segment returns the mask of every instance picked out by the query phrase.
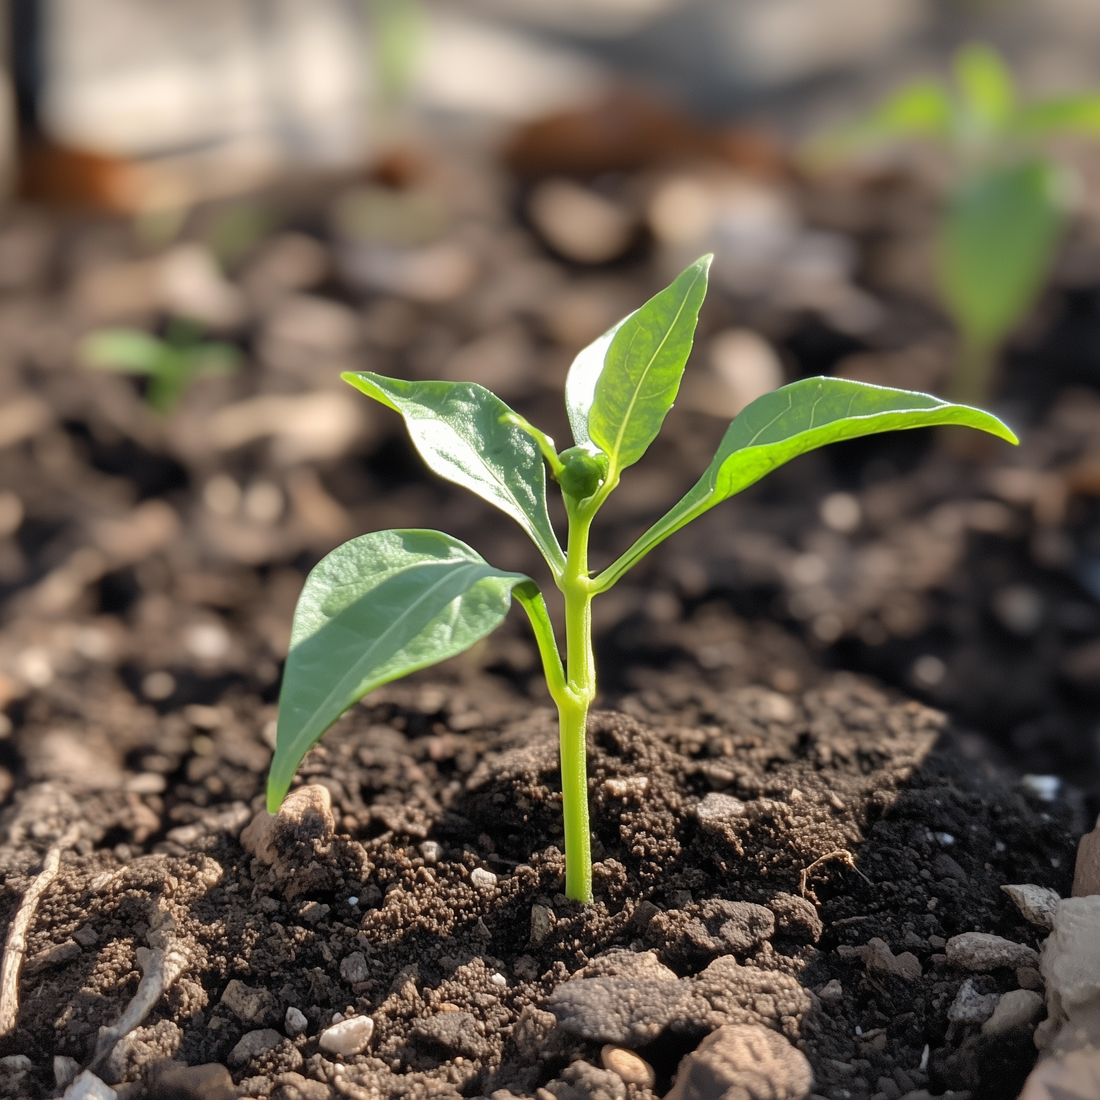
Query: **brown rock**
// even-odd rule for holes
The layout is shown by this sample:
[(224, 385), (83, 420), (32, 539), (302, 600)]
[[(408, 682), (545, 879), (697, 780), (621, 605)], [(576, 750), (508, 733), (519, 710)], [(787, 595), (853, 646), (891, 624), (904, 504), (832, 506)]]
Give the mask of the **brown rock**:
[(154, 1077), (151, 1094), (157, 1096), (158, 1100), (235, 1100), (236, 1090), (228, 1069), (220, 1063), (209, 1063), (190, 1067), (168, 1062)]
[(732, 1025), (719, 1028), (705, 1039), (696, 1050), (682, 1059), (672, 1090), (666, 1094), (665, 1100), (693, 1100), (698, 1097), (736, 1096), (745, 1100), (806, 1100), (813, 1085), (813, 1074), (806, 1057), (781, 1035), (766, 1028), (749, 1025)]
[(651, 1089), (655, 1082), (655, 1073), (651, 1065), (633, 1051), (623, 1047), (607, 1044), (601, 1049), (601, 1061), (604, 1068), (620, 1077), (625, 1084), (632, 1084)]
[(1072, 896), (1079, 897), (1100, 894), (1100, 819), (1098, 818), (1097, 827), (1080, 838), (1076, 859)]
[(331, 839), (335, 833), (335, 822), (331, 807), (331, 796), (327, 788), (316, 783), (298, 788), (287, 795), (277, 814), (272, 815), (263, 810), (256, 814), (251, 823), (242, 831), (240, 839), (243, 847), (251, 854), (265, 863), (274, 864), (278, 858), (279, 840), (285, 836), (303, 837), (307, 835), (321, 839)]

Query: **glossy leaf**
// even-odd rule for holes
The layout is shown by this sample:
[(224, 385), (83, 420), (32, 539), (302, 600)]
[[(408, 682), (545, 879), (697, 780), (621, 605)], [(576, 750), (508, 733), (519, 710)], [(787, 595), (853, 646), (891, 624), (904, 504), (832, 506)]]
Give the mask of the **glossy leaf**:
[(341, 376), (364, 393), (401, 414), (416, 447), (426, 464), (437, 474), (476, 493), (515, 519), (533, 540), (553, 569), (560, 571), (564, 566), (564, 558), (547, 513), (545, 468), (537, 444), (524, 430), (504, 418), (514, 415), (505, 403), (482, 386), (466, 382), (430, 381), (415, 382), (385, 377), (369, 372), (348, 372)]
[(631, 319), (633, 313), (619, 322), (581, 351), (574, 360), (567, 375), (565, 386), (565, 399), (566, 409), (575, 443), (580, 446), (589, 443), (588, 418), (595, 394), (595, 390), (611, 343), (622, 324)]
[(973, 121), (987, 131), (995, 131), (1004, 128), (1015, 110), (1015, 91), (1011, 75), (1002, 57), (993, 49), (984, 45), (973, 45), (964, 48), (956, 54), (954, 66), (956, 80), (962, 94), (964, 104)]
[(923, 393), (881, 387), (844, 379), (821, 377), (802, 380), (768, 393), (747, 406), (730, 425), (711, 464), (693, 488), (617, 561), (595, 580), (601, 591), (607, 588), (655, 546), (684, 525), (798, 455), (832, 442), (886, 431), (949, 424), (978, 428), (1015, 444), (1016, 437), (1000, 420), (978, 409), (951, 403)]
[(522, 574), (496, 570), (464, 543), (438, 531), (393, 530), (369, 533), (349, 541), (326, 556), (310, 573), (296, 607), (279, 705), (276, 750), (268, 781), (268, 810), (274, 812), (282, 802), (300, 761), (333, 722), (368, 692), (389, 681), (462, 652), (497, 627), (509, 610), (513, 588), (522, 584), (535, 591), (534, 583)]
[(960, 188), (952, 198), (941, 227), (937, 256), (937, 273), (941, 294), (968, 342), (977, 346), (995, 346), (1021, 317), (1038, 290), (1053, 255), (1063, 224), (1059, 170), (1045, 161), (1034, 161), (981, 176)]
[[(596, 383), (587, 417), (587, 438), (610, 457), (610, 478), (639, 459), (659, 432), (664, 419), (673, 404), (692, 345), (697, 319), (706, 291), (711, 255), (706, 255), (690, 266), (667, 288), (656, 295), (620, 325), (612, 338)], [(579, 383), (573, 393), (579, 397), (581, 390)]]

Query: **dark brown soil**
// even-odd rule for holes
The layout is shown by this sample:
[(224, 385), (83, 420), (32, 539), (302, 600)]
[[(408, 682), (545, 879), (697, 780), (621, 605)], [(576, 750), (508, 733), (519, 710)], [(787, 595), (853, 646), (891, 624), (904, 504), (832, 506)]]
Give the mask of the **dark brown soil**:
[[(240, 829), (260, 806), (268, 708), (242, 693), (218, 706), (157, 715), (108, 678), (98, 685), (111, 718), (60, 692), (40, 692), (14, 744), (37, 768), (6, 810), (0, 919), (10, 919), (47, 845), (75, 820), (83, 835), (42, 904), (29, 942), (18, 1030), (0, 1044), (0, 1054), (28, 1054), (35, 1066), (15, 1093), (34, 1098), (54, 1096), (52, 1055), (90, 1062), (99, 1028), (114, 1022), (138, 985), (137, 949), (168, 932), (188, 955), (187, 969), (107, 1072), (139, 1096), (159, 1060), (226, 1063), (244, 1033), (282, 1024), (292, 1005), (309, 1020), (305, 1034), (231, 1067), (241, 1095), (288, 1097), (293, 1072), (354, 1097), (533, 1095), (577, 1057), (599, 1065), (599, 1044), (572, 1037), (545, 1011), (549, 995), (571, 977), (629, 973), (621, 953), (651, 952), (683, 977), (730, 953), (742, 965), (725, 978), (726, 1009), (780, 1029), (809, 1056), (820, 1095), (831, 1098), (893, 1097), (920, 1086), (971, 1090), (975, 1098), (1013, 1098), (1035, 1055), (1026, 1034), (983, 1042), (975, 1025), (949, 1024), (946, 1013), (966, 975), (948, 966), (943, 949), (949, 936), (976, 929), (1034, 945), (1037, 937), (998, 888), (1006, 882), (1036, 882), (1067, 891), (1074, 847), (1064, 806), (1037, 804), (972, 759), (936, 711), (895, 699), (845, 674), (820, 677), (798, 646), (771, 630), (756, 632), (711, 607), (675, 630), (681, 653), (710, 652), (709, 671), (685, 656), (590, 721), (590, 769), (598, 900), (586, 909), (564, 899), (559, 785), (552, 713), (469, 661), (380, 690), (334, 728), (301, 768), (301, 779), (330, 789), (338, 837), (297, 857), (297, 873), (280, 879), (240, 848)], [(315, 1039), (336, 1012), (372, 1015), (376, 1027), (368, 1053), (348, 1059), (341, 1075)], [(89, 750), (85, 774), (67, 773), (40, 747), (52, 737), (78, 736), (94, 747), (98, 720), (124, 736), (125, 761)], [(770, 907), (775, 926), (732, 948), (709, 924), (718, 898)], [(682, 1019), (640, 1050), (657, 1070), (661, 1096), (679, 1059), (715, 1024)], [(888, 972), (862, 948), (875, 938), (917, 959), (920, 971)], [(740, 800), (740, 813), (703, 824), (696, 807), (712, 791)], [(982, 993), (1015, 988), (1020, 976), (1008, 969), (974, 978)], [(550, 918), (541, 942), (532, 942), (532, 907)], [(223, 995), (233, 980), (259, 992), (250, 1002)], [(476, 867), (495, 874), (495, 886), (470, 881)], [(753, 684), (767, 670), (787, 688)]]

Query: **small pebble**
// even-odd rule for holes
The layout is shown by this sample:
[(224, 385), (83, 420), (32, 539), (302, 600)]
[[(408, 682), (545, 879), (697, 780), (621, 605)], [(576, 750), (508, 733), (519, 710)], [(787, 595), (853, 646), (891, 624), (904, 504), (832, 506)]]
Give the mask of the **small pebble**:
[(651, 1089), (655, 1082), (655, 1073), (652, 1067), (635, 1052), (623, 1047), (609, 1044), (602, 1047), (601, 1054), (601, 1063), (605, 1069), (616, 1074), (627, 1084), (632, 1084)]
[(1056, 801), (1061, 785), (1061, 781), (1057, 776), (1028, 774), (1022, 777), (1020, 784), (1030, 793), (1042, 801), (1051, 802)]
[(827, 1003), (838, 1003), (842, 1000), (844, 995), (842, 984), (838, 979), (831, 979), (820, 991), (818, 995), (821, 1000)]
[(117, 1100), (117, 1092), (106, 1084), (98, 1077), (85, 1069), (69, 1086), (64, 1093), (64, 1100)]
[(1042, 1011), (1044, 1002), (1039, 993), (1026, 989), (1017, 989), (1002, 995), (991, 1017), (982, 1024), (982, 1035), (998, 1035), (1020, 1028), (1034, 1026)]
[(285, 1017), (285, 1029), (288, 1037), (295, 1038), (304, 1033), (307, 1029), (308, 1023), (307, 1017), (297, 1008), (292, 1006), (287, 1009)]
[(976, 989), (972, 980), (967, 978), (961, 985), (947, 1014), (949, 1021), (965, 1023), (983, 1023), (993, 1016), (1000, 999), (998, 993), (983, 994)]
[(470, 874), (470, 880), (473, 885), (479, 889), (488, 889), (497, 886), (497, 877), (494, 873), (482, 868), (474, 868)]
[(498, 972), (491, 975), (490, 980), (493, 984), (502, 987), (507, 987), (507, 980), (505, 976)]
[(369, 1044), (374, 1028), (373, 1018), (366, 1016), (356, 1016), (333, 1024), (322, 1032), (319, 1038), (319, 1049), (329, 1053), (349, 1057), (361, 1053)]
[(988, 971), (1003, 967), (1038, 966), (1039, 954), (1029, 947), (989, 933), (969, 932), (954, 936), (947, 941), (946, 954), (948, 963), (961, 969), (973, 971)]
[(353, 907), (358, 905), (360, 899), (356, 896), (348, 896), (347, 903), (349, 906)]
[(429, 864), (436, 864), (442, 856), (442, 847), (439, 842), (431, 840), (425, 840), (419, 846), (419, 850), (423, 859)]
[(1053, 928), (1055, 909), (1061, 897), (1052, 889), (1034, 884), (1001, 885), (1001, 890), (1010, 897), (1026, 920), (1035, 925), (1049, 930)]
[(538, 946), (545, 942), (551, 932), (553, 917), (553, 911), (548, 907), (540, 904), (536, 904), (531, 907), (530, 920), (530, 940), (533, 945)]

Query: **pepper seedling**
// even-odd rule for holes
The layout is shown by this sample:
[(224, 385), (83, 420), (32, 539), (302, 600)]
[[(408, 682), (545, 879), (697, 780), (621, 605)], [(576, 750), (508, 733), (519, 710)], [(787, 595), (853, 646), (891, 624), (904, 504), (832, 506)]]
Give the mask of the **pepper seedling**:
[[(831, 378), (810, 378), (779, 388), (748, 405), (729, 426), (713, 460), (692, 489), (615, 561), (593, 576), (588, 563), (589, 532), (594, 519), (627, 468), (639, 460), (656, 437), (677, 395), (704, 296), (711, 256), (705, 256), (686, 269), (675, 281), (579, 354), (566, 377), (565, 402), (575, 444), (559, 453), (552, 440), (479, 385), (465, 382), (399, 380), (368, 372), (346, 373), (343, 379), (403, 416), (415, 446), (432, 471), (488, 500), (517, 521), (538, 548), (564, 598), (565, 659), (563, 663), (542, 593), (532, 577), (492, 567), (473, 549), (445, 533), (429, 530), (387, 530), (360, 535), (330, 553), (310, 572), (297, 605), (279, 705), (276, 745), (267, 787), (268, 810), (276, 813), (304, 756), (336, 719), (370, 690), (461, 652), (501, 624), (514, 597), (528, 613), (559, 719), (567, 897), (583, 902), (592, 900), (592, 881), (586, 763), (586, 719), (597, 690), (590, 605), (665, 538), (781, 464), (826, 443), (888, 430), (946, 424), (970, 425), (1015, 443), (1013, 432), (988, 413), (923, 394)], [(568, 523), (567, 545), (562, 549), (547, 513), (547, 469), (561, 491)]]
[(133, 328), (105, 328), (91, 333), (82, 341), (81, 352), (84, 361), (96, 368), (137, 375), (146, 375), (149, 379), (145, 394), (146, 403), (158, 413), (165, 416), (171, 413), (193, 380), (199, 377), (233, 373), (240, 365), (241, 355), (236, 347), (226, 342), (201, 342), (198, 326), (184, 319), (176, 319), (170, 326), (165, 340)]
[(936, 233), (935, 272), (938, 294), (960, 333), (960, 344), (948, 394), (955, 400), (984, 403), (988, 398), (998, 348), (1035, 299), (1046, 278), (1065, 225), (1074, 180), (1067, 166), (1043, 149), (1047, 140), (1067, 135), (1100, 136), (1100, 94), (1092, 93), (1020, 103), (1011, 73), (1001, 56), (989, 46), (974, 44), (957, 51), (953, 64), (953, 86), (935, 79), (920, 80), (897, 89), (864, 116), (810, 142), (809, 162), (828, 163), (864, 147), (917, 139), (945, 151), (951, 174)]

